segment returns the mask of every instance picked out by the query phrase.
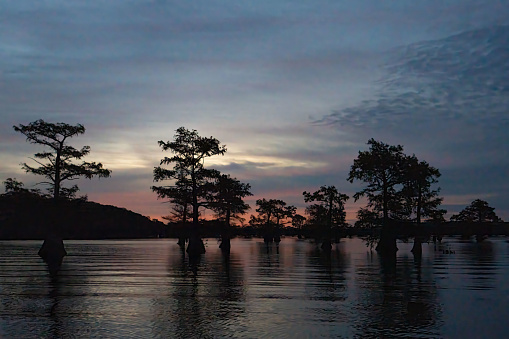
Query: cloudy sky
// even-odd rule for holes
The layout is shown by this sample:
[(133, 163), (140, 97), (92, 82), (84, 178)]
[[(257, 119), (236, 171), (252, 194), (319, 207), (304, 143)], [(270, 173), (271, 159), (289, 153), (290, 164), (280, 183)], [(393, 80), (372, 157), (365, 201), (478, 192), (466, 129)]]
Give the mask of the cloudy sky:
[[(170, 140), (179, 126), (197, 130), (202, 135), (216, 137), (229, 148), (225, 157), (211, 158), (207, 164), (251, 184), (254, 195), (249, 201), (253, 207), (257, 198), (278, 198), (303, 208), (302, 190), (313, 191), (324, 185), (334, 185), (350, 196), (362, 186), (345, 181), (358, 150), (365, 150), (368, 138), (403, 145), (406, 152), (430, 163), (442, 172), (439, 184), (449, 216), (479, 197), (488, 201), (503, 219), (509, 220), (509, 133), (509, 7), (505, 0), (446, 0), (408, 1), (351, 0), (341, 1), (311, 0), (250, 1), (216, 0), (171, 1), (114, 0), (80, 1), (65, 0), (26, 1), (3, 1), (0, 20), (0, 180), (13, 176), (31, 188), (40, 178), (24, 174), (18, 165), (40, 149), (25, 142), (23, 136), (14, 132), (11, 126), (41, 119), (51, 122), (82, 123), (87, 133), (72, 140), (73, 146), (91, 145), (90, 161), (99, 161), (114, 172), (111, 178), (79, 182), (81, 192), (94, 201), (120, 206), (154, 218), (168, 214), (168, 207), (151, 192), (152, 170), (166, 154), (158, 148), (157, 140)], [(347, 208), (349, 221), (364, 203), (349, 201)]]

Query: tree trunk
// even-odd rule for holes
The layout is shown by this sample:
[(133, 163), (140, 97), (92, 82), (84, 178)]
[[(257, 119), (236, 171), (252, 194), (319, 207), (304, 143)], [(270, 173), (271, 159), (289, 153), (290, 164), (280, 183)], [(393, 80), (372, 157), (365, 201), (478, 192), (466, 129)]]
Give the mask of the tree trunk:
[[(416, 235), (414, 238), (414, 243), (413, 247), (411, 251), (414, 255), (414, 257), (418, 257), (422, 256), (422, 240), (423, 240), (421, 236)], [(418, 227), (421, 223), (421, 206), (422, 194), (420, 184), (419, 187), (417, 206), (416, 217)]]
[(331, 230), (332, 228), (332, 215), (333, 203), (333, 199), (332, 194), (329, 201), (328, 220), (328, 229)]
[(55, 198), (51, 207), (51, 211), (48, 219), (49, 219), (48, 227), (45, 231), (45, 239), (38, 253), (38, 255), (47, 263), (51, 276), (57, 273), (62, 263), (63, 259), (67, 254), (63, 241), (62, 232), (63, 234), (63, 227), (61, 218), (59, 212), (61, 202), (56, 198)]
[(325, 253), (330, 254), (332, 249), (332, 245), (331, 243), (330, 236), (329, 238), (325, 238), (322, 243), (321, 248)]
[(272, 228), (270, 224), (271, 212), (269, 211), (267, 216), (267, 220), (266, 225), (263, 236), (264, 238), (264, 242), (267, 243), (272, 243), (274, 239), (274, 236)]
[(49, 235), (44, 241), (38, 253), (38, 255), (42, 258), (47, 262), (62, 262), (63, 257), (67, 255), (62, 238), (54, 235)]
[(380, 239), (376, 248), (376, 251), (382, 254), (389, 254), (391, 255), (396, 253), (398, 249), (396, 243), (396, 236), (394, 232), (392, 223), (386, 222), (382, 227), (380, 235)]
[(195, 233), (190, 236), (187, 251), (190, 257), (200, 255), (205, 253), (205, 247), (202, 239)]
[(385, 178), (383, 180), (383, 227), (385, 227), (388, 223), (388, 191), (387, 182)]
[(392, 229), (392, 225), (389, 221), (388, 210), (388, 185), (387, 180), (384, 176), (383, 181), (383, 221), (382, 228), (379, 241), (376, 250), (380, 253), (389, 254), (391, 255), (396, 253), (397, 249), (396, 242), (396, 238), (394, 233)]
[(38, 253), (38, 254), (46, 263), (51, 276), (57, 275), (63, 261), (63, 258), (67, 255), (62, 238), (54, 236), (48, 236), (44, 241)]
[(185, 249), (185, 245), (187, 237), (185, 233), (185, 229), (187, 221), (187, 202), (184, 202), (183, 204), (182, 223), (182, 227), (180, 228), (179, 235), (179, 239), (177, 244), (182, 248)]
[(417, 207), (416, 214), (416, 218), (417, 224), (420, 224), (421, 222), (421, 217), (422, 199), (422, 191), (420, 185), (418, 187), (419, 190), (418, 195)]
[(192, 188), (193, 210), (193, 222), (192, 227), (190, 233), (189, 242), (187, 252), (190, 256), (200, 255), (205, 253), (205, 247), (201, 238), (198, 231), (199, 221), (199, 215), (198, 210), (199, 206), (198, 204), (197, 189), (197, 185), (196, 178), (194, 172), (194, 167), (192, 168), (193, 172), (191, 176), (192, 180)]
[(55, 168), (54, 189), (54, 198), (57, 202), (58, 201), (60, 197), (61, 176), (61, 148), (63, 147), (63, 143), (61, 143), (60, 147), (57, 151), (55, 162)]
[(197, 191), (197, 185), (196, 178), (194, 172), (194, 167), (193, 169), (193, 173), (191, 177), (192, 179), (192, 197), (193, 217), (193, 227), (197, 227), (199, 220), (198, 202)]
[(230, 239), (231, 239), (230, 218), (230, 210), (227, 210), (226, 214), (225, 227), (224, 231), (222, 233), (222, 240), (220, 246), (219, 246), (222, 251), (225, 255), (230, 253), (231, 245)]
[(414, 243), (413, 247), (411, 251), (414, 255), (415, 257), (420, 256), (422, 256), (422, 237), (420, 236), (415, 236), (414, 241)]

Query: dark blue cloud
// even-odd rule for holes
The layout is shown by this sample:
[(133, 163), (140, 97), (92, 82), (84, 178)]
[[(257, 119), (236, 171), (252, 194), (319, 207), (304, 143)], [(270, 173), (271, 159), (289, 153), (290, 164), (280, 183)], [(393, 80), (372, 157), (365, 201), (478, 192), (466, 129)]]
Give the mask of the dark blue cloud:
[(509, 26), (496, 26), (489, 28), (467, 32), (444, 39), (417, 43), (391, 51), (391, 60), (386, 66), (386, 74), (379, 82), (381, 88), (377, 98), (363, 101), (360, 105), (343, 109), (326, 116), (322, 122), (337, 124), (342, 126), (375, 127), (386, 126), (391, 127), (436, 120), (451, 123), (458, 120), (485, 127), (509, 127), (509, 117), (507, 110), (509, 99), (509, 48), (506, 43), (509, 39)]

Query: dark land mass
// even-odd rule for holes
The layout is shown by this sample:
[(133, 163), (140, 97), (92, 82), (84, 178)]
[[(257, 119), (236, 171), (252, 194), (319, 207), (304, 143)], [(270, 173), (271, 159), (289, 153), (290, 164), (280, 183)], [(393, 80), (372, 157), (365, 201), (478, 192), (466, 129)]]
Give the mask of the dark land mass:
[[(52, 199), (46, 198), (39, 195), (26, 192), (0, 195), (0, 240), (26, 240), (31, 239), (44, 240), (48, 234), (56, 234), (65, 239), (124, 239), (147, 238), (177, 238), (181, 236), (187, 237), (190, 224), (171, 223), (167, 224), (144, 216), (126, 209), (82, 200), (62, 200), (57, 203)], [(400, 222), (393, 222), (390, 228), (391, 233), (397, 238), (412, 238), (416, 236), (426, 237), (434, 235), (443, 236), (451, 235), (474, 236), (509, 235), (509, 223), (481, 223), (447, 222), (438, 224), (428, 223), (419, 224)], [(379, 236), (380, 228), (367, 228), (347, 227), (335, 229), (331, 233), (334, 238), (339, 238), (349, 236)], [(226, 229), (222, 222), (212, 221), (201, 221), (198, 227), (198, 232), (203, 237), (220, 237)], [(262, 230), (251, 226), (243, 227), (233, 227), (227, 229), (232, 236), (261, 237), (265, 236)], [(320, 238), (324, 236), (310, 230), (301, 230), (288, 227), (279, 229), (277, 234), (284, 236), (301, 236), (305, 238)]]
[(481, 236), (502, 235), (509, 236), (509, 222), (466, 222), (450, 221), (452, 222), (432, 223), (423, 223), (419, 224), (408, 222), (394, 222), (388, 227), (391, 233), (392, 233), (399, 237), (429, 236), (431, 235), (450, 236), (459, 235), (465, 237), (483, 235)]
[(166, 227), (162, 222), (156, 221), (137, 213), (118, 207), (80, 200), (63, 200), (56, 202), (52, 199), (29, 193), (0, 194), (0, 240), (12, 240), (45, 239), (48, 234), (55, 234), (65, 239), (116, 239), (139, 238), (152, 238), (164, 236), (166, 232)]

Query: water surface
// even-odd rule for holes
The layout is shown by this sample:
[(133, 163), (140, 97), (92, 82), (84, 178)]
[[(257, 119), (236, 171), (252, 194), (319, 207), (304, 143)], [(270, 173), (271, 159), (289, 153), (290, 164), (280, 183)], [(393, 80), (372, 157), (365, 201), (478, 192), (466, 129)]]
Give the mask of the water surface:
[(173, 239), (114, 241), (66, 241), (67, 256), (57, 277), (50, 277), (46, 266), (37, 255), (41, 241), (0, 241), (0, 338), (64, 338), (68, 337), (141, 338), (215, 338), (234, 337), (257, 338), (355, 337), (470, 338), (504, 338), (509, 332), (509, 245), (504, 238), (494, 238), (479, 244), (450, 238), (439, 244), (424, 244), (422, 258), (416, 259), (410, 252), (411, 244), (400, 243), (396, 258), (382, 258), (365, 246), (361, 239), (344, 239), (333, 247), (332, 255), (327, 257), (311, 242), (285, 237), (278, 248), (275, 244), (267, 246), (259, 239), (234, 239), (230, 258), (223, 258), (215, 239), (207, 239), (207, 252), (194, 270)]

